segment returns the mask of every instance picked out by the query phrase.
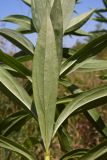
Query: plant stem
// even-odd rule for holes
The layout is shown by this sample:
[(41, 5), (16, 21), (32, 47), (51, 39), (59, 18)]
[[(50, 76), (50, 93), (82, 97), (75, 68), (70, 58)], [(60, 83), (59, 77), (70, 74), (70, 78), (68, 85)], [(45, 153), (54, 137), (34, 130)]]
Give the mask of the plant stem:
[(50, 151), (48, 151), (50, 150), (46, 151), (45, 158), (45, 160), (50, 160)]

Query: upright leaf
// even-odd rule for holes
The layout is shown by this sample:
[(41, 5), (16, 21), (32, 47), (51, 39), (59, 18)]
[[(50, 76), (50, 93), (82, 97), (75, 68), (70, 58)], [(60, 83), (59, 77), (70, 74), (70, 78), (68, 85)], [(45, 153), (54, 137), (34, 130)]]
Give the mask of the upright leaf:
[(46, 7), (46, 0), (33, 0), (31, 1), (32, 11), (33, 23), (35, 28), (37, 31), (38, 33), (41, 27), (41, 24), (43, 20)]
[(44, 15), (44, 19), (39, 35), (35, 52), (33, 63), (33, 73), (32, 77), (33, 81), (33, 85), (34, 99), (36, 106), (40, 128), (42, 136), (46, 150), (48, 150), (51, 140), (53, 131), (53, 127), (55, 114), (56, 102), (57, 95), (58, 79), (59, 69), (57, 52), (56, 45), (55, 37), (53, 27), (50, 19), (50, 15), (48, 11), (47, 10), (49, 9), (46, 9), (46, 14)]
[(71, 18), (71, 16), (73, 13), (75, 5), (75, 0), (61, 0), (62, 5), (63, 19), (63, 31), (65, 31), (65, 29), (66, 29)]
[(53, 4), (53, 6), (51, 10), (51, 16), (50, 14), (51, 18), (51, 19), (55, 35), (56, 44), (58, 57), (59, 63), (59, 67), (60, 67), (62, 59), (62, 45), (63, 31), (63, 20), (62, 9), (60, 0), (55, 0)]

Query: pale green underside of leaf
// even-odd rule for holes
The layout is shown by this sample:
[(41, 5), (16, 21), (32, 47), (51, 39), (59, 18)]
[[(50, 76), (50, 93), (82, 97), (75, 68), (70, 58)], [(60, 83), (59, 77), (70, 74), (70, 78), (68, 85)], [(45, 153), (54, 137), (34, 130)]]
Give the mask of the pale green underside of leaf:
[(65, 28), (66, 29), (68, 25), (74, 10), (75, 4), (75, 0), (61, 0), (62, 7), (63, 19), (63, 32), (65, 32)]
[(93, 14), (94, 10), (92, 10), (88, 12), (78, 16), (72, 19), (71, 20), (66, 28), (65, 33), (66, 34), (70, 33), (78, 29), (86, 22), (87, 22), (87, 21), (91, 16)]
[(15, 142), (14, 142), (9, 139), (2, 136), (0, 136), (0, 147), (8, 149), (17, 153), (20, 154), (25, 157), (29, 160), (34, 160), (33, 156), (23, 147)]
[(34, 52), (34, 47), (31, 41), (29, 41), (26, 37), (19, 33), (11, 29), (0, 29), (0, 35), (2, 36), (11, 42), (19, 48), (30, 54), (33, 54)]
[(0, 68), (0, 82), (13, 94), (30, 110), (31, 110), (32, 99), (31, 98), (25, 90), (18, 82), (11, 74), (8, 74), (10, 73), (1, 67)]
[(88, 103), (93, 101), (94, 104), (94, 100), (96, 100), (103, 97), (107, 96), (107, 86), (101, 86), (103, 87), (96, 88), (88, 91), (80, 95), (72, 100), (71, 103), (68, 104), (59, 116), (55, 124), (54, 133), (55, 134), (58, 129), (62, 123), (63, 123), (65, 119), (69, 117), (69, 115), (73, 114), (74, 112), (81, 108), (85, 105), (88, 104)]
[(59, 70), (57, 53), (56, 46), (54, 31), (52, 26), (51, 21), (48, 15), (50, 14), (48, 12), (45, 18), (45, 14), (44, 16), (44, 21), (41, 28), (38, 39), (36, 47), (35, 52), (33, 63), (33, 76), (32, 74), (34, 98), (36, 106), (40, 128), (42, 136), (46, 150), (47, 150), (50, 144), (52, 136), (53, 130), (54, 118), (55, 114), (56, 102), (57, 93), (58, 81), (58, 76)]
[(89, 72), (102, 70), (106, 70), (107, 68), (107, 60), (100, 60), (94, 59), (91, 59), (84, 61), (83, 65), (80, 66), (80, 68), (78, 68), (78, 71)]

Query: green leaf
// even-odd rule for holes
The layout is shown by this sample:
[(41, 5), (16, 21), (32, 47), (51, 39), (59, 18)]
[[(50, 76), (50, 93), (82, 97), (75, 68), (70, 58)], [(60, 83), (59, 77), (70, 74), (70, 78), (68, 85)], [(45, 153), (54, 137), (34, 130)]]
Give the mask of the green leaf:
[(92, 10), (88, 12), (78, 16), (72, 19), (71, 20), (66, 28), (65, 33), (66, 34), (70, 34), (68, 33), (72, 34), (70, 33), (78, 29), (84, 25), (84, 23), (86, 23), (91, 16), (93, 14), (94, 10)]
[(62, 6), (63, 20), (63, 31), (64, 33), (69, 23), (71, 16), (73, 13), (75, 5), (75, 0), (61, 0)]
[(32, 19), (26, 16), (22, 15), (11, 15), (6, 17), (3, 19), (3, 21), (8, 22), (14, 23), (19, 25), (19, 26), (16, 30), (22, 33), (27, 33), (28, 31), (28, 33), (32, 32), (30, 33), (35, 32), (37, 31), (35, 30), (32, 22)]
[(83, 62), (83, 65), (80, 66), (80, 68), (78, 68), (78, 71), (89, 72), (102, 70), (106, 70), (107, 68), (107, 60), (100, 60), (94, 59), (90, 59)]
[(79, 50), (72, 56), (65, 61), (62, 65), (61, 71), (60, 72), (60, 76), (62, 77), (69, 73), (70, 72), (72, 72), (76, 70), (81, 67), (84, 63), (84, 61), (91, 57), (95, 56), (96, 55), (102, 51), (106, 46), (107, 42), (107, 34), (103, 35), (95, 39), (83, 47)]
[(29, 152), (23, 147), (15, 142), (14, 142), (7, 138), (2, 136), (0, 136), (0, 146), (3, 148), (5, 148), (15, 152), (19, 154), (20, 154), (25, 157), (29, 160), (34, 160), (34, 159), (30, 152)]
[(21, 127), (31, 118), (31, 115), (23, 110), (19, 111), (15, 113), (14, 113), (7, 117), (3, 120), (0, 122), (0, 134), (4, 136), (9, 136), (11, 133), (17, 131), (15, 132), (19, 132)]
[(31, 98), (27, 93), (26, 91), (11, 74), (8, 74), (10, 73), (1, 67), (0, 68), (0, 81), (7, 89), (8, 87), (8, 90), (18, 98), (30, 111), (31, 109), (32, 100)]
[(31, 76), (31, 71), (24, 66), (24, 65), (19, 62), (13, 57), (9, 55), (4, 53), (0, 50), (0, 61), (6, 64), (12, 68), (13, 69), (25, 76)]
[(22, 52), (24, 51), (20, 51), (16, 53), (15, 53), (13, 57), (19, 61), (19, 62), (23, 62), (32, 60), (33, 59), (33, 55), (29, 55), (29, 54)]
[(36, 106), (40, 128), (42, 136), (46, 150), (48, 150), (51, 140), (53, 131), (53, 127), (55, 114), (56, 103), (57, 93), (58, 82), (59, 68), (56, 45), (54, 32), (52, 24), (50, 18), (48, 10), (46, 7), (46, 12), (47, 12), (44, 16), (44, 21), (41, 28), (38, 39), (35, 51), (33, 63), (33, 73), (32, 77), (33, 81), (33, 85), (34, 99)]
[(54, 31), (55, 35), (56, 44), (58, 57), (59, 63), (59, 68), (60, 68), (62, 60), (62, 45), (63, 31), (63, 20), (62, 11), (61, 4), (60, 0), (55, 0), (53, 4), (53, 6), (51, 10), (51, 15), (50, 15)]
[(44, 17), (46, 6), (46, 0), (40, 0), (42, 1), (38, 0), (33, 0), (31, 1), (32, 11), (33, 23), (35, 28), (37, 31), (38, 33), (41, 27), (42, 22)]
[[(103, 98), (107, 96), (107, 87), (106, 85), (104, 86), (90, 90), (81, 94), (72, 100), (71, 103), (68, 104), (59, 116), (55, 124), (54, 132), (53, 136), (55, 134), (58, 129), (64, 121), (67, 118), (72, 114), (73, 114), (77, 111), (81, 109), (82, 109), (81, 112), (83, 112), (83, 111), (88, 109), (88, 110), (91, 108), (88, 108), (89, 106), (87, 107), (87, 103), (88, 104), (92, 102), (92, 108), (96, 107), (96, 104), (94, 107), (94, 102), (95, 100), (99, 100), (99, 98), (101, 102), (101, 98)], [(91, 104), (90, 106), (91, 107)]]
[(81, 29), (79, 29), (74, 32), (70, 32), (74, 35), (81, 36), (91, 36), (92, 34), (85, 31)]
[(79, 159), (81, 160), (94, 160), (98, 158), (106, 153), (107, 153), (107, 141), (104, 142), (95, 147), (83, 156)]
[(2, 36), (11, 42), (19, 48), (30, 54), (33, 54), (34, 52), (34, 47), (31, 41), (29, 41), (26, 37), (19, 33), (11, 29), (0, 29), (0, 35)]
[(62, 156), (60, 160), (71, 160), (69, 159), (73, 160), (77, 160), (76, 159), (81, 157), (82, 155), (86, 154), (88, 150), (86, 149), (75, 149), (77, 150), (73, 150), (67, 153), (63, 156)]

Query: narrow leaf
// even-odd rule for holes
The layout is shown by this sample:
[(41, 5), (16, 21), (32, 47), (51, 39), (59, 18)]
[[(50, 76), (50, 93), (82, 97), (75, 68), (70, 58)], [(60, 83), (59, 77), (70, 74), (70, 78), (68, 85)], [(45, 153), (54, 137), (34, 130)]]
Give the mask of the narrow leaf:
[(75, 0), (61, 0), (62, 5), (63, 19), (63, 31), (65, 31), (65, 29), (66, 29), (68, 25), (74, 10), (75, 4)]
[(33, 63), (33, 73), (32, 77), (33, 81), (33, 86), (34, 98), (36, 106), (38, 116), (40, 127), (40, 128), (44, 143), (46, 149), (48, 149), (52, 137), (54, 120), (56, 104), (57, 91), (58, 83), (58, 77), (59, 69), (57, 53), (55, 38), (54, 32), (51, 21), (49, 16), (49, 12), (47, 11), (46, 15), (44, 15), (45, 17), (40, 31), (38, 40), (35, 52)]
[(92, 160), (93, 159), (94, 160), (98, 158), (106, 153), (107, 153), (107, 141), (104, 142), (95, 147), (87, 153), (82, 157), (81, 156), (80, 160)]
[(96, 55), (102, 51), (106, 46), (107, 42), (107, 34), (100, 36), (89, 43), (83, 47), (79, 50), (77, 50), (77, 52), (72, 56), (65, 61), (62, 65), (61, 71), (60, 72), (60, 76), (64, 76), (70, 72), (72, 72), (76, 70), (81, 67), (84, 63), (84, 61), (91, 57), (95, 56)]
[(71, 20), (66, 28), (65, 33), (66, 34), (68, 34), (78, 29), (84, 25), (84, 23), (86, 23), (89, 18), (90, 18), (94, 11), (93, 9), (92, 11), (90, 11), (81, 15), (78, 16), (72, 19)]
[(16, 70), (18, 72), (25, 76), (31, 76), (31, 71), (24, 66), (24, 65), (19, 62), (13, 57), (9, 55), (4, 53), (0, 50), (0, 61), (6, 64), (11, 67), (11, 68)]
[(30, 54), (33, 54), (34, 50), (34, 47), (32, 43), (31, 44), (31, 40), (30, 42), (26, 37), (19, 33), (11, 29), (0, 29), (0, 35), (2, 36), (11, 42), (19, 48)]
[(15, 142), (14, 142), (9, 139), (2, 136), (0, 136), (0, 146), (3, 148), (5, 148), (15, 152), (19, 154), (20, 154), (25, 157), (29, 160), (34, 160), (34, 159), (30, 152), (29, 152), (23, 147)]
[(16, 30), (22, 33), (28, 33), (26, 32), (30, 33), (35, 32), (37, 31), (35, 30), (32, 22), (32, 19), (26, 16), (22, 15), (12, 15), (5, 17), (2, 21), (14, 23), (19, 25), (19, 26)]
[(30, 111), (31, 109), (32, 100), (31, 98), (27, 93), (25, 90), (18, 82), (11, 74), (8, 74), (10, 73), (1, 67), (0, 68), (0, 81), (7, 89), (8, 87), (8, 90), (12, 92)]
[(4, 136), (9, 136), (11, 133), (17, 131), (15, 132), (19, 132), (20, 128), (31, 118), (31, 115), (23, 110), (19, 111), (15, 113), (14, 113), (7, 117), (3, 120), (0, 122), (0, 134)]
[(83, 108), (82, 107), (90, 102), (93, 102), (93, 108), (95, 107), (94, 104), (94, 100), (97, 100), (103, 97), (106, 97), (107, 95), (107, 86), (101, 86), (103, 87), (96, 88), (88, 91), (82, 94), (81, 94), (72, 100), (71, 103), (68, 104), (59, 116), (55, 124), (54, 133), (55, 134), (57, 130), (64, 121), (67, 117), (68, 119), (68, 117), (79, 109)]
[[(80, 66), (80, 68), (78, 68), (78, 71), (89, 72), (102, 70), (106, 70), (107, 68), (107, 60), (98, 60), (94, 59), (91, 59), (84, 61), (83, 65)], [(100, 64), (100, 65), (99, 66), (99, 64)]]

